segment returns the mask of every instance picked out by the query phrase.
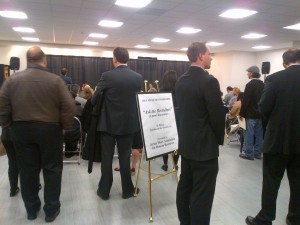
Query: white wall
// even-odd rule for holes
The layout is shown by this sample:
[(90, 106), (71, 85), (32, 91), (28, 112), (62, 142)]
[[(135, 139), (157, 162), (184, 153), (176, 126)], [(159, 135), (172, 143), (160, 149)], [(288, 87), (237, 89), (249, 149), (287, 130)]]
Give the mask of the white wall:
[[(268, 60), (271, 64), (271, 69), (270, 74), (283, 69), (282, 64), (282, 54), (287, 49), (280, 49), (282, 50), (277, 50), (258, 52), (236, 52), (214, 53), (211, 69), (208, 71), (219, 80), (221, 90), (225, 95), (227, 86), (238, 87), (243, 91), (247, 82), (249, 82), (246, 71), (248, 67), (255, 65), (261, 68), (261, 63)], [(106, 57), (112, 57), (112, 49), (107, 49), (99, 47), (87, 48), (89, 47), (65, 46), (59, 46), (43, 45), (41, 44), (42, 49), (46, 54), (59, 55), (91, 56)], [(29, 44), (24, 44), (20, 45), (0, 42), (0, 64), (9, 64), (10, 57), (14, 56), (20, 58), (20, 70), (26, 69), (26, 52), (31, 45)], [(155, 51), (134, 50), (129, 50), (130, 54), (130, 58), (137, 58), (138, 56), (149, 57), (156, 57), (160, 60), (170, 60), (187, 61), (187, 56), (183, 53)]]

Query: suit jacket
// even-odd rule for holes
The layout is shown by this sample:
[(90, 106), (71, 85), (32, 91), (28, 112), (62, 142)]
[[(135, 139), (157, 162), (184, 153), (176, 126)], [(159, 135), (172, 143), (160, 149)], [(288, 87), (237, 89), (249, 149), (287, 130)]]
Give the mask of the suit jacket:
[(98, 123), (97, 131), (103, 131), (111, 134), (118, 135), (125, 135), (134, 133), (138, 131), (139, 129), (138, 115), (136, 99), (136, 93), (141, 90), (142, 82), (142, 76), (128, 68), (126, 65), (122, 65), (112, 70), (104, 73), (103, 73), (97, 86), (96, 91), (92, 99), (93, 104), (100, 92), (104, 92), (105, 94), (103, 105), (101, 109), (100, 115), (100, 119)]
[(220, 93), (220, 87), (217, 79), (207, 73), (206, 71), (199, 67), (191, 66), (187, 72), (180, 77), (176, 85), (175, 90), (176, 97), (179, 108), (180, 121), (179, 134), (179, 152), (184, 158), (197, 161), (203, 161), (213, 159), (219, 157), (219, 145), (222, 145), (224, 140), (225, 118), (225, 112)]
[(266, 118), (267, 122), (266, 132), (263, 145), (263, 153), (278, 154), (300, 154), (300, 93), (299, 89), (300, 85), (300, 65), (292, 65), (286, 69), (273, 74), (266, 78), (265, 85), (261, 99), (259, 103), (259, 109)]
[(241, 109), (239, 115), (247, 119), (260, 119), (263, 117), (262, 116), (258, 109), (258, 103), (261, 97), (264, 86), (263, 82), (261, 80), (257, 79), (251, 79), (247, 84), (245, 88), (244, 95), (242, 102)]

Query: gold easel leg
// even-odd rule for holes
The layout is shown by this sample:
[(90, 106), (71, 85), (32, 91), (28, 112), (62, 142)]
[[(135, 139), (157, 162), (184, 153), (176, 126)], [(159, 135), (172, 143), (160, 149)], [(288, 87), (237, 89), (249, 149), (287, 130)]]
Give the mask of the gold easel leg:
[(177, 153), (173, 153), (171, 154), (172, 158), (171, 156), (173, 164), (173, 170), (176, 177), (177, 184), (177, 186), (179, 182), (178, 175), (178, 171), (177, 171), (174, 158), (175, 154), (179, 154)]
[(149, 200), (150, 214), (149, 221), (152, 222), (153, 222), (152, 213), (152, 191), (151, 184), (152, 186), (151, 175), (151, 166), (150, 161), (152, 160), (149, 160), (148, 163), (148, 177), (149, 193)]
[(142, 167), (142, 164), (144, 156), (144, 147), (142, 150), (142, 155), (140, 159), (138, 171), (136, 182), (134, 194), (135, 198), (137, 195), (138, 183), (140, 175), (140, 171)]

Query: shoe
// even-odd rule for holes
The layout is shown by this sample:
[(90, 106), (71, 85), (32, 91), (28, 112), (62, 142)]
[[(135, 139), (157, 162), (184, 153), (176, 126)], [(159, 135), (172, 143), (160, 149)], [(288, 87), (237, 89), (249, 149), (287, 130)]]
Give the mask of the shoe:
[(261, 158), (260, 154), (259, 156), (254, 156), (255, 159), (261, 159)]
[(114, 171), (118, 171), (119, 172), (120, 171), (120, 167), (116, 167), (115, 169), (114, 167)]
[(60, 213), (60, 209), (59, 209), (51, 216), (47, 216), (46, 214), (45, 221), (48, 222), (53, 222)]
[(108, 200), (109, 199), (109, 195), (107, 196), (101, 193), (99, 189), (97, 191), (97, 195), (103, 200)]
[(39, 205), (39, 206), (35, 212), (33, 213), (27, 213), (27, 219), (29, 220), (33, 220), (37, 218), (37, 215), (41, 208), (41, 205)]
[(242, 153), (238, 155), (240, 156), (238, 157), (249, 160), (254, 160), (254, 158), (246, 155), (247, 154)]
[(20, 190), (18, 186), (15, 190), (10, 192), (10, 197), (14, 197)]
[(131, 171), (131, 176), (135, 176), (136, 171), (135, 168), (132, 168)]
[[(134, 188), (132, 193), (128, 195), (126, 195), (124, 196), (123, 194), (122, 198), (124, 199), (128, 199), (132, 197), (134, 197), (135, 192), (135, 188)], [(137, 194), (139, 194), (140, 190), (141, 189), (137, 188)]]
[(247, 217), (245, 220), (246, 224), (249, 225), (259, 225), (254, 217), (248, 216)]
[(167, 171), (168, 169), (168, 165), (167, 164), (163, 164), (161, 167), (162, 170)]

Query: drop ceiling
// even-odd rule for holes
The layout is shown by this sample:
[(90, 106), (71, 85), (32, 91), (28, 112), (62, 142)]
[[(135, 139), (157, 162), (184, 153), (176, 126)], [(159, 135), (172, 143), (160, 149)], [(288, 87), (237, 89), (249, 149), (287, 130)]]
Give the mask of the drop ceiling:
[[(23, 43), (22, 36), (28, 36), (14, 31), (11, 27), (30, 27), (35, 29), (36, 33), (29, 36), (37, 37), (44, 44), (51, 44), (81, 46), (84, 41), (99, 41), (98, 48), (102, 48), (120, 46), (133, 49), (135, 45), (150, 45), (149, 50), (157, 50), (179, 52), (181, 48), (187, 47), (191, 42), (200, 41), (206, 41), (223, 42), (223, 46), (211, 47), (212, 52), (239, 51), (258, 51), (251, 48), (257, 45), (268, 45), (275, 49), (290, 47), (296, 42), (300, 42), (300, 31), (283, 29), (283, 27), (300, 23), (300, 0), (294, 0), (166, 0), (153, 0), (146, 8), (138, 9), (121, 7), (114, 4), (115, 0), (0, 0), (0, 10), (14, 10), (26, 12), (28, 20), (11, 19), (0, 17), (0, 41), (6, 41)], [(259, 13), (243, 19), (228, 19), (217, 16), (229, 8), (245, 8), (257, 11)], [(125, 22), (120, 28), (106, 28), (98, 26), (99, 21), (103, 19), (115, 20)], [(175, 32), (183, 26), (187, 26), (202, 29), (199, 33), (188, 35)], [(251, 32), (261, 33), (269, 36), (260, 39), (250, 40), (242, 39), (241, 36)], [(109, 35), (104, 39), (96, 39), (87, 37), (91, 33), (101, 33)], [(154, 43), (150, 41), (155, 37), (171, 39), (166, 43)]]

